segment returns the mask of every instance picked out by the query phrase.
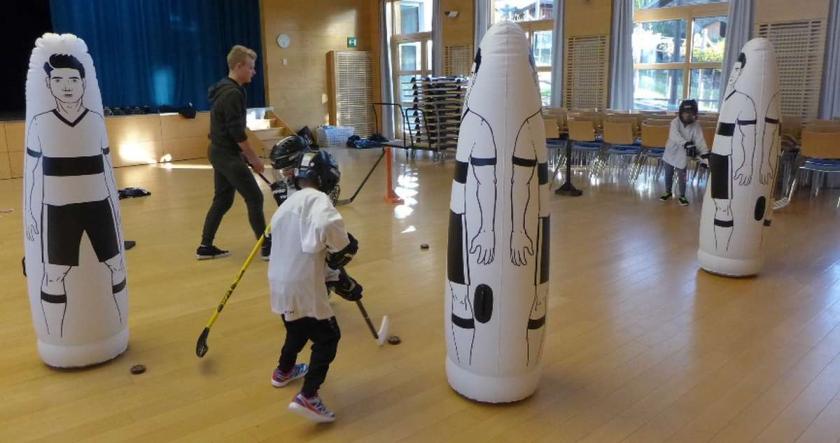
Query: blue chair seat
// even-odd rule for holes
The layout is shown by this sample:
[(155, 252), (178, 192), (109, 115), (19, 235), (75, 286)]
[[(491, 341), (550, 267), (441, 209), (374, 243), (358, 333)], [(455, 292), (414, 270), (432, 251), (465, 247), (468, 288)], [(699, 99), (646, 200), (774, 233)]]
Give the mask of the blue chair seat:
[(815, 158), (813, 159), (809, 159), (805, 161), (803, 167), (808, 169), (812, 169), (824, 171), (829, 172), (840, 172), (840, 160), (832, 159), (819, 159)]
[(612, 145), (608, 151), (607, 150), (608, 154), (631, 155), (638, 154), (641, 150), (641, 146), (637, 144), (632, 145)]
[(590, 150), (595, 151), (600, 150), (602, 144), (599, 142), (586, 142), (574, 141), (572, 145), (572, 149), (583, 150)]

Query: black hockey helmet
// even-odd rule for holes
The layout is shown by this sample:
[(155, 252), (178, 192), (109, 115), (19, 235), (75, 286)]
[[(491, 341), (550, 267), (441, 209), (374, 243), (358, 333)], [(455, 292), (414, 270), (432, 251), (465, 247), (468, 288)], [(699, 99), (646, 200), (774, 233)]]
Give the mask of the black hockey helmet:
[(699, 110), (697, 101), (692, 99), (681, 101), (678, 113), (679, 118), (682, 123), (687, 125), (696, 122)]
[(302, 137), (294, 135), (284, 138), (276, 143), (271, 150), (270, 155), (272, 166), (275, 170), (280, 170), (297, 167), (299, 165), (301, 157), (306, 148), (306, 144)]
[(295, 185), (299, 188), (298, 179), (305, 179), (315, 184), (319, 190), (327, 194), (331, 194), (337, 187), (340, 179), (340, 173), (338, 165), (333, 156), (325, 150), (308, 150), (303, 153), (298, 166), (295, 172)]

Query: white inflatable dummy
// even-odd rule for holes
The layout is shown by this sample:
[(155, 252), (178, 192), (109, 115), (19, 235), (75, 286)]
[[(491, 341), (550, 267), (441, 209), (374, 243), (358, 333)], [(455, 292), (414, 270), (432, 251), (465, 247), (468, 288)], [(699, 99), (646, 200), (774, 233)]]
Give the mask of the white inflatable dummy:
[(772, 44), (766, 39), (758, 38), (748, 42), (743, 48), (738, 60), (732, 69), (721, 107), (716, 135), (709, 158), (710, 174), (702, 209), (698, 258), (701, 267), (709, 272), (730, 276), (745, 276), (757, 274), (762, 267), (764, 231), (770, 226), (773, 206), (772, 191), (780, 148), (779, 130), (780, 116), (780, 101), (776, 58)]
[(525, 34), (517, 25), (505, 22), (494, 25), (486, 33), (477, 52), (460, 128), (451, 198), (445, 307), (445, 335), (447, 339), (446, 371), (449, 383), (459, 393), (473, 400), (493, 403), (517, 401), (530, 396), (536, 389), (540, 375), (547, 303), (549, 255), (548, 170), (541, 102), (533, 60)]
[(56, 367), (77, 367), (91, 365), (112, 359), (124, 352), (128, 344), (126, 274), (124, 262), (118, 195), (114, 180), (100, 93), (93, 64), (84, 41), (71, 34), (56, 35), (48, 33), (37, 40), (31, 56), (26, 85), (26, 151), (24, 169), (24, 221), (25, 264), (32, 317), (38, 340), (39, 353), (45, 364)]

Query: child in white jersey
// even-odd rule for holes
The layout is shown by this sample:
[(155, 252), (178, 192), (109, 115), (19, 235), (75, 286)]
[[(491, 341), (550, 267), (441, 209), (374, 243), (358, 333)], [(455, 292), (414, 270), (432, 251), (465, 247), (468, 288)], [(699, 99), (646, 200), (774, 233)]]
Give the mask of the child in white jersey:
[(672, 198), (673, 177), (676, 170), (680, 195), (678, 201), (681, 206), (687, 206), (690, 202), (685, 198), (686, 186), (686, 170), (689, 157), (706, 156), (709, 151), (704, 138), (701, 125), (697, 122), (698, 106), (696, 100), (685, 100), (680, 105), (678, 116), (672, 120), (668, 139), (663, 157), (665, 177), (666, 191), (660, 198), (661, 201), (666, 201)]
[[(317, 393), (325, 379), (330, 364), (335, 357), (340, 336), (340, 330), (328, 300), (328, 286), (341, 296), (351, 301), (360, 300), (363, 290), (343, 269), (358, 249), (356, 240), (347, 233), (342, 218), (327, 195), (338, 183), (340, 174), (333, 158), (326, 151), (309, 151), (304, 153), (295, 175), (295, 184), (300, 190), (291, 194), (274, 214), (271, 221), (272, 245), (268, 271), (272, 310), (282, 316), (287, 333), (278, 364), (272, 375), (272, 385), (278, 387), (285, 386), (295, 379), (304, 377), (303, 387), (288, 406), (290, 410), (317, 422), (333, 422), (336, 415), (326, 407)], [(297, 356), (309, 340), (313, 342), (310, 364), (296, 364)]]

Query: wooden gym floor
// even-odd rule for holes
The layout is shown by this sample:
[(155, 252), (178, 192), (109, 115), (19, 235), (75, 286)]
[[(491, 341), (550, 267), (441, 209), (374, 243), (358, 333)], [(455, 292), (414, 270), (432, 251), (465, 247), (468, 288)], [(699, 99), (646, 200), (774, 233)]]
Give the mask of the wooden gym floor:
[[(333, 425), (316, 426), (285, 411), (297, 385), (275, 390), (268, 383), (285, 330), (268, 308), (265, 262), (254, 262), (209, 337), (210, 351), (202, 361), (193, 354), (196, 338), (253, 244), (241, 198), (223, 222), (216, 244), (234, 251), (230, 258), (198, 263), (193, 256), (212, 191), (211, 172), (203, 161), (118, 169), (118, 184), (149, 189), (153, 196), (122, 201), (124, 235), (139, 245), (128, 253), (131, 343), (128, 352), (113, 362), (86, 370), (56, 372), (38, 360), (22, 271), (21, 180), (0, 181), (0, 209), (11, 208), (13, 213), (0, 213), (0, 344), (0, 441), (225, 441), (547, 441), (839, 441), (840, 425), (840, 213), (833, 205), (837, 192), (810, 201), (804, 195), (775, 217), (765, 271), (757, 278), (727, 279), (700, 272), (695, 259), (700, 193), (689, 193), (693, 205), (686, 208), (654, 199), (660, 190), (610, 182), (582, 184), (586, 194), (577, 200), (552, 196), (552, 269), (548, 340), (544, 355), (544, 374), (537, 394), (522, 403), (503, 406), (479, 405), (457, 396), (445, 382), (442, 320), (447, 217), (452, 162), (441, 165), (424, 158), (406, 164), (399, 154), (400, 191), (408, 203), (397, 207), (384, 203), (384, 169), (379, 169), (357, 201), (340, 209), (350, 230), (360, 239), (361, 251), (349, 269), (365, 286), (365, 303), (376, 323), (386, 313), (403, 344), (377, 348), (353, 303), (333, 301), (344, 336), (321, 396), (339, 417)], [(376, 151), (352, 152), (337, 150), (343, 169), (345, 194), (352, 191), (376, 156)], [(131, 376), (128, 369), (139, 362), (148, 366), (145, 375)], [(266, 192), (267, 212), (275, 205)]]

